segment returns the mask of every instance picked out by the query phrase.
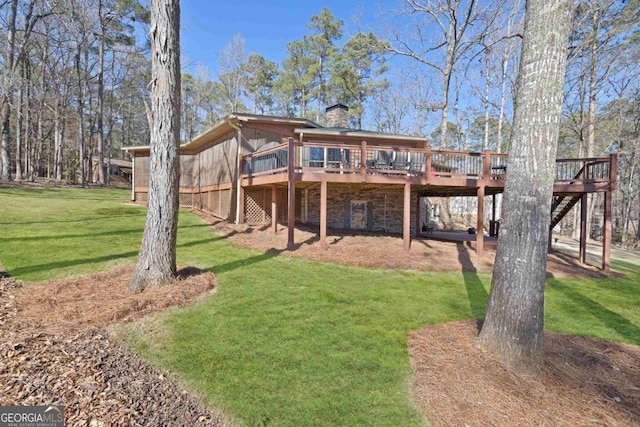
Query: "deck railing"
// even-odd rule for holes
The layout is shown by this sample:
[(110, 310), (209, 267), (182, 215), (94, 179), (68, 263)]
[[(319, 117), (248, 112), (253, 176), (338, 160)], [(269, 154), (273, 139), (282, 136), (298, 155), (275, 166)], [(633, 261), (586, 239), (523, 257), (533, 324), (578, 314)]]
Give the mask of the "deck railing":
[(611, 164), (610, 158), (587, 158), (583, 159), (557, 159), (556, 181), (575, 183), (576, 182), (585, 183), (608, 182), (610, 178)]
[[(369, 146), (364, 141), (359, 145), (320, 141), (311, 141), (300, 143), (291, 140), (277, 146), (242, 156), (242, 173), (245, 178), (254, 178), (277, 174), (285, 174), (289, 172), (289, 152), (293, 153), (293, 172), (302, 173), (352, 174), (422, 177), (429, 179), (437, 178), (455, 178), (469, 180), (505, 180), (508, 163), (508, 155), (499, 153), (485, 152), (462, 152), (390, 146)], [(562, 183), (591, 183), (611, 181), (612, 157), (604, 158), (566, 159), (557, 159), (556, 181)]]

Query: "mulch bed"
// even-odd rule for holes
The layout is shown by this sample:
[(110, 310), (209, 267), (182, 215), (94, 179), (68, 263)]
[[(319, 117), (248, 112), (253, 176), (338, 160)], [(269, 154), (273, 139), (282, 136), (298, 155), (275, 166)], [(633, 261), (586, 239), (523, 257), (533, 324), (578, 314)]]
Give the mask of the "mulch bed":
[(476, 321), (464, 321), (431, 326), (411, 333), (408, 338), (409, 353), (415, 377), (415, 398), (433, 426), (627, 426), (640, 425), (640, 347), (590, 338), (549, 332), (545, 332), (545, 363), (543, 377), (539, 380), (509, 372), (489, 354), (476, 348), (475, 341), (478, 331)]
[[(210, 222), (216, 231), (231, 243), (265, 252), (267, 251), (285, 256), (302, 258), (325, 262), (374, 268), (405, 269), (429, 271), (450, 271), (492, 273), (496, 251), (486, 250), (482, 256), (478, 256), (476, 251), (464, 243), (445, 242), (423, 238), (413, 239), (409, 254), (404, 253), (402, 237), (372, 232), (361, 232), (355, 233), (348, 230), (328, 229), (327, 233), (328, 249), (323, 250), (320, 245), (317, 227), (296, 225), (294, 233), (295, 248), (291, 251), (287, 249), (287, 228), (278, 224), (278, 232), (274, 234), (269, 226), (256, 226), (238, 225), (219, 220), (201, 212), (193, 211)], [(558, 252), (553, 252), (548, 254), (547, 269), (548, 277), (600, 278), (621, 276), (621, 274), (613, 271), (607, 273), (595, 267), (578, 263), (578, 260)]]
[(180, 305), (211, 292), (216, 285), (215, 276), (192, 269), (184, 270), (181, 278), (165, 288), (136, 293), (126, 293), (126, 286), (131, 273), (131, 269), (119, 269), (104, 273), (36, 284), (24, 284), (12, 278), (0, 279), (0, 389), (0, 405), (65, 405), (66, 426), (222, 426), (229, 424), (221, 415), (205, 408), (197, 398), (162, 372), (140, 359), (137, 355), (115, 340), (103, 328), (112, 323), (129, 321), (170, 306)]

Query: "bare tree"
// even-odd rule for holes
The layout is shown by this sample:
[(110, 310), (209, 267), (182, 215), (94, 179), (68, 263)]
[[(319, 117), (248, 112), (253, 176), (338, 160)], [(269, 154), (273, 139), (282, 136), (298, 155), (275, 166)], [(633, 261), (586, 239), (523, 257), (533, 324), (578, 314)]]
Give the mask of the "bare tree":
[(176, 243), (179, 199), (179, 180), (180, 166), (179, 155), (181, 84), (180, 71), (180, 43), (179, 39), (180, 9), (179, 2), (172, 0), (151, 0), (152, 89), (151, 103), (152, 117), (148, 209), (147, 218), (138, 260), (129, 285), (131, 291), (141, 291), (148, 287), (156, 287), (166, 285), (176, 274)]
[(218, 61), (220, 70), (218, 87), (221, 95), (221, 103), (226, 114), (233, 112), (237, 112), (243, 107), (242, 98), (242, 94), (244, 78), (245, 56), (244, 50), (245, 42), (244, 37), (240, 34), (235, 34), (227, 46), (218, 51)]
[(557, 143), (560, 123), (570, 19), (570, 0), (528, 0), (526, 6), (525, 27), (517, 89), (513, 132), (505, 190), (504, 220), (500, 235), (486, 317), (477, 342), (479, 346), (495, 354), (509, 369), (524, 373), (539, 375), (543, 359), (544, 298), (550, 208), (553, 189)]
[[(478, 41), (494, 30), (493, 25), (499, 13), (503, 0), (494, 0), (481, 4), (475, 0), (440, 0), (434, 1), (406, 0), (409, 7), (407, 13), (424, 17), (425, 21), (417, 26), (417, 30), (413, 36), (398, 34), (394, 36), (395, 40), (389, 49), (393, 53), (413, 58), (440, 74), (442, 81), (441, 103), (437, 107), (440, 111), (439, 137), (442, 148), (447, 149), (447, 134), (449, 119), (450, 91), (456, 65), (473, 49), (478, 48)], [(430, 38), (437, 34), (436, 41)], [(412, 36), (416, 41), (411, 41)]]

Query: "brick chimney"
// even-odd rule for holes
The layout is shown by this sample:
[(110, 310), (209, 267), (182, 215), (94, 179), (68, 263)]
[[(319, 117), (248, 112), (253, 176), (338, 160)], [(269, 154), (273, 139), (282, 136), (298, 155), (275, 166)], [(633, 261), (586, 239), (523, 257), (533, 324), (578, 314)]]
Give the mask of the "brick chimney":
[(326, 127), (333, 128), (348, 128), (348, 107), (340, 103), (331, 106), (326, 108)]

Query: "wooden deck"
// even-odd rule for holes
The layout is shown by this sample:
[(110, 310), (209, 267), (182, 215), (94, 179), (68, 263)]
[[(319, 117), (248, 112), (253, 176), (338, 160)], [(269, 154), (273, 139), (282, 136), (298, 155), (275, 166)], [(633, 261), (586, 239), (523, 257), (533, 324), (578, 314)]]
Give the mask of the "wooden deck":
[[(327, 183), (344, 183), (364, 185), (399, 186), (404, 189), (403, 238), (405, 252), (409, 252), (411, 237), (411, 199), (412, 190), (424, 197), (473, 196), (478, 197), (477, 230), (484, 230), (484, 198), (504, 191), (506, 173), (510, 164), (507, 154), (488, 152), (457, 152), (398, 146), (369, 145), (367, 141), (344, 143), (315, 141), (297, 142), (291, 138), (286, 142), (241, 157), (240, 200), (244, 199), (242, 192), (245, 188), (255, 186), (271, 187), (274, 201), (277, 186), (286, 186), (288, 190), (288, 245), (293, 248), (293, 232), (295, 224), (295, 189), (320, 184), (320, 242), (326, 249)], [(581, 202), (581, 249), (586, 241), (586, 193), (603, 192), (605, 196), (603, 262), (603, 269), (608, 271), (611, 233), (611, 192), (615, 189), (617, 169), (617, 156), (613, 154), (608, 157), (592, 158), (558, 159), (556, 171), (552, 209), (559, 209), (549, 222), (558, 221), (580, 198)], [(478, 254), (485, 248), (485, 235), (479, 232), (474, 239)], [(276, 203), (272, 201), (272, 226), (276, 227)]]

